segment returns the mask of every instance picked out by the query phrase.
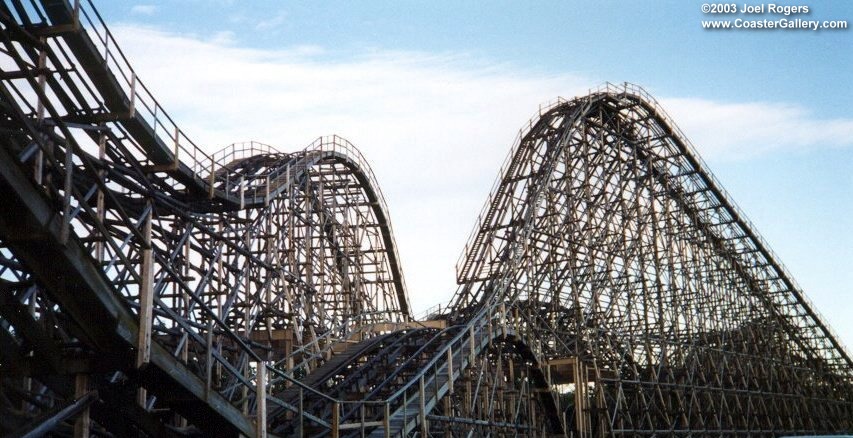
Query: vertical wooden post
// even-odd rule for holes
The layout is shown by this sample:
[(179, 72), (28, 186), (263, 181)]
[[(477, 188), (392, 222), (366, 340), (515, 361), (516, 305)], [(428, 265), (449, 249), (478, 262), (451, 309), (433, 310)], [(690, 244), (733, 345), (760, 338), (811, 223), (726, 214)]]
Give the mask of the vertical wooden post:
[(454, 392), (453, 369), (453, 352), (452, 346), (447, 349), (447, 367), (448, 389), (448, 395), (452, 395)]
[(488, 318), (487, 321), (487, 328), (485, 337), (486, 337), (489, 346), (490, 344), (491, 346), (491, 341), (493, 334), (493, 315), (490, 307)]
[[(287, 374), (292, 377), (293, 376), (294, 362), (294, 358), (289, 354), (293, 354), (289, 352), (286, 361), (286, 366)], [(285, 386), (288, 387), (292, 385), (292, 382), (288, 379)]]
[(502, 338), (506, 340), (507, 330), (507, 320), (506, 307), (505, 303), (501, 303), (500, 308), (500, 318)]
[(135, 89), (137, 80), (135, 71), (131, 74), (130, 93), (130, 98), (128, 116), (132, 119), (135, 115), (135, 109), (136, 93)]
[(213, 335), (214, 327), (213, 318), (210, 318), (206, 335), (206, 356), (205, 397), (207, 400), (211, 392), (212, 386), (213, 358)]
[(538, 421), (536, 417), (536, 406), (535, 393), (531, 386), (529, 393), (529, 397), (528, 401), (529, 405), (530, 425), (531, 428), (534, 432), (534, 436), (537, 436), (536, 430)]
[[(173, 292), (176, 296), (180, 296), (180, 301), (183, 306), (183, 311), (186, 315), (191, 313), (191, 306), (190, 299), (187, 294), (179, 290), (176, 282), (173, 286)], [(181, 348), (180, 355), (181, 362), (184, 364), (189, 364), (189, 353), (190, 335), (187, 330), (182, 330), (184, 338), (185, 339)]]
[[(34, 292), (30, 298), (28, 304), (28, 312), (31, 318), (35, 319), (36, 309), (36, 304), (38, 297), (39, 292), (37, 288)], [(33, 381), (32, 377), (26, 376), (23, 380), (23, 387), (26, 392), (32, 391), (32, 387)], [(22, 397), (21, 402), (21, 411), (27, 411), (29, 404), (27, 398)], [(33, 351), (31, 351), (26, 354), (26, 357), (33, 357), (36, 353)]]
[(270, 183), (269, 176), (267, 176), (265, 182), (265, 196), (264, 205), (267, 206), (269, 205), (270, 197)]
[(403, 424), (407, 424), (408, 422), (408, 396), (406, 391), (404, 391), (403, 394), (403, 410), (402, 408), (403, 414)]
[(64, 168), (65, 172), (63, 184), (64, 197), (63, 198), (63, 212), (60, 230), (60, 241), (63, 245), (66, 244), (70, 234), (70, 219), (71, 209), (73, 165), (73, 148), (70, 141), (65, 150)]
[(582, 362), (576, 358), (574, 365), (575, 389), (575, 404), (576, 426), (579, 438), (583, 438), (587, 437), (585, 420), (586, 402), (586, 393), (585, 371)]
[(425, 391), (424, 378), (422, 374), (419, 379), (419, 418), (421, 425), (421, 437), (428, 437), (428, 427), (426, 418), (425, 403)]
[[(45, 47), (47, 46), (45, 37), (40, 37), (41, 49), (39, 50), (38, 63), (38, 69), (39, 73), (37, 79), (37, 85), (39, 90), (43, 95), (45, 91), (46, 76), (44, 72), (46, 69), (46, 59), (47, 55)], [(41, 97), (42, 96), (37, 96), (36, 111), (37, 121), (40, 125), (43, 122), (45, 114), (45, 103)]]
[[(245, 299), (245, 304), (243, 310), (243, 324), (244, 328), (243, 331), (246, 338), (251, 339), (252, 334), (250, 325), (252, 304), (250, 300), (251, 294), (251, 277), (247, 266), (245, 269), (243, 291)], [(249, 389), (246, 385), (242, 387), (243, 410), (244, 414), (248, 413), (248, 396)], [(245, 360), (243, 369), (244, 377), (248, 380), (250, 376), (250, 369), (249, 360)], [(246, 247), (251, 247), (249, 232), (244, 236), (244, 240)]]
[(333, 402), (332, 409), (331, 434), (331, 438), (339, 438), (340, 418), (340, 407), (338, 402)]
[(72, 15), (73, 26), (75, 30), (79, 29), (80, 25), (79, 17), (80, 13), (80, 0), (75, 0), (73, 4)]
[[(186, 293), (182, 292), (179, 288), (178, 284), (174, 283), (172, 286), (172, 293), (181, 297), (180, 301), (183, 305), (183, 311), (188, 315), (191, 311), (190, 301)], [(189, 364), (189, 352), (190, 336), (188, 332), (182, 329), (183, 334), (183, 344), (180, 356), (183, 364)], [(186, 428), (188, 423), (186, 418), (180, 417), (177, 425), (182, 428)], [(176, 226), (172, 229), (177, 233), (179, 232), (178, 227)], [(205, 397), (209, 395), (206, 390)], [(208, 372), (206, 376), (210, 376)]]
[(515, 325), (516, 336), (520, 336), (521, 330), (520, 321), (518, 313), (518, 309), (516, 307), (513, 312), (514, 316), (513, 317), (514, 327)]
[(384, 434), (384, 438), (390, 438), (390, 405), (388, 401), (386, 401), (384, 407), (384, 417), (383, 422)]
[(257, 437), (260, 438), (266, 438), (267, 434), (266, 407), (266, 368), (264, 362), (259, 362), (257, 366), (256, 383), (256, 415)]
[(215, 162), (211, 161), (210, 168), (210, 172), (208, 184), (209, 184), (209, 191), (208, 195), (209, 199), (213, 199), (215, 194)]
[(301, 438), (304, 436), (304, 398), (303, 388), (299, 386), (299, 395), (298, 416), (299, 414), (298, 423), (299, 431), (297, 436)]
[(179, 127), (175, 126), (173, 139), (174, 143), (173, 147), (174, 149), (173, 154), (174, 152), (174, 168), (178, 170), (179, 164), (179, 152), (180, 148), (179, 144), (180, 132)]
[(473, 326), (469, 326), (469, 366), (473, 365), (475, 358), (475, 344), (474, 331)]
[[(46, 58), (47, 54), (45, 49), (41, 49), (39, 53), (38, 64), (39, 73), (38, 78), (38, 90), (44, 95), (46, 79), (44, 72), (46, 68)], [(44, 152), (40, 146), (34, 160), (34, 174), (36, 183), (41, 186), (43, 179), (43, 170)], [(37, 98), (37, 121), (40, 126), (43, 122), (45, 113), (45, 104), (40, 94)], [(46, 47), (46, 39), (41, 36), (40, 41), (42, 47)]]
[(239, 190), (240, 208), (242, 211), (245, 207), (244, 184), (244, 178), (245, 177), (241, 176), (239, 182)]
[[(105, 215), (105, 196), (103, 191), (99, 187), (97, 191), (96, 200), (96, 209), (97, 219), (99, 222), (103, 222)], [(104, 262), (105, 246), (104, 240), (108, 236), (101, 236), (96, 242), (95, 250), (97, 262)], [(105, 157), (106, 141), (106, 134), (101, 133), (99, 137), (98, 146), (98, 154), (99, 160), (103, 161)], [(102, 178), (107, 174), (102, 169), (99, 173), (99, 177)]]
[[(138, 336), (136, 365), (138, 369), (150, 361), (151, 336), (152, 332), (153, 316), (153, 265), (152, 232), (153, 208), (149, 202), (148, 211), (144, 220), (143, 229), (141, 279), (139, 291), (140, 317)], [(145, 409), (146, 392), (144, 388), (140, 388), (138, 396), (140, 405)]]
[[(454, 417), (452, 409), (451, 397), (447, 396), (443, 398), (444, 402), (444, 415), (448, 417)], [(452, 426), (452, 423), (445, 428), (445, 438), (452, 438), (452, 434), (451, 430)]]
[[(89, 438), (91, 425), (90, 422), (90, 408), (86, 407), (75, 420), (74, 429), (74, 438)], [(87, 394), (89, 389), (88, 378), (87, 374), (77, 374), (75, 377), (75, 400)]]
[(547, 361), (545, 370), (546, 372), (546, 380), (550, 390), (552, 384), (551, 369), (551, 365), (549, 361), (548, 363)]
[(579, 366), (581, 373), (581, 379), (583, 386), (584, 393), (583, 394), (583, 415), (584, 437), (589, 437), (591, 433), (590, 421), (591, 422), (589, 407), (589, 403), (588, 372), (587, 366), (582, 361)]
[(465, 379), (465, 387), (464, 414), (470, 417), (473, 415), (473, 404), (474, 402), (472, 398), (472, 385), (470, 379)]

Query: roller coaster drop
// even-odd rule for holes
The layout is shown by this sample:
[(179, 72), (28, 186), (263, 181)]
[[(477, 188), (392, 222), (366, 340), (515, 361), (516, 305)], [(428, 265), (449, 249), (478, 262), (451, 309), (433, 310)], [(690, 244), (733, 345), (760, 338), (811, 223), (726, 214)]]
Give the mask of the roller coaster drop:
[(88, 1), (10, 0), (0, 5), (3, 30), (0, 81), (0, 434), (12, 436), (524, 436), (768, 436), (853, 431), (853, 361), (773, 253), (715, 179), (676, 126), (645, 91), (630, 85), (602, 87), (586, 96), (550, 104), (520, 132), (458, 264), (458, 289), (447, 311), (413, 320), (385, 201), (363, 156), (341, 137), (322, 138), (298, 153), (282, 153), (259, 143), (236, 144), (210, 156), (188, 139), (139, 80), (93, 6)]

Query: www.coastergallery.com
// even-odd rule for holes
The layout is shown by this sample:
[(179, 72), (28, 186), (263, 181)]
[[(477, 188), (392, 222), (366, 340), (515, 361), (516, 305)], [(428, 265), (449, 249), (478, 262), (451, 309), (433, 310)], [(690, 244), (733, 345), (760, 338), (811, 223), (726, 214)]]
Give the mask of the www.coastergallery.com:
[(841, 30), (849, 28), (847, 20), (833, 20), (825, 21), (796, 19), (758, 20), (748, 20), (739, 18), (732, 20), (703, 20), (701, 23), (704, 29), (720, 30), (741, 29), (754, 29), (763, 30), (767, 29), (804, 30), (818, 30), (822, 29)]

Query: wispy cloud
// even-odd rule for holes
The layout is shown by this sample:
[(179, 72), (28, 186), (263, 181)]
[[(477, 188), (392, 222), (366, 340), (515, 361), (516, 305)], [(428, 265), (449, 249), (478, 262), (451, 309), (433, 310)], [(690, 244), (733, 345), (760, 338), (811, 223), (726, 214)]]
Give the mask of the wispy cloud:
[(679, 125), (706, 157), (727, 160), (751, 158), (780, 150), (808, 150), (827, 147), (853, 147), (853, 119), (847, 118), (824, 119), (818, 118), (808, 109), (798, 105), (766, 102), (728, 103), (695, 98), (668, 98), (661, 101)]
[(210, 44), (221, 46), (234, 44), (237, 41), (235, 32), (228, 30), (220, 31), (213, 34), (207, 41)]
[(269, 18), (264, 19), (260, 21), (255, 24), (255, 30), (265, 31), (270, 30), (277, 28), (283, 24), (286, 18), (286, 12), (279, 12), (279, 13)]
[[(495, 65), (454, 54), (429, 54), (378, 50), (342, 59), (315, 46), (297, 46), (280, 50), (260, 50), (235, 46), (232, 40), (194, 38), (135, 26), (121, 26), (113, 30), (143, 80), (195, 141), (213, 150), (235, 141), (253, 139), (273, 144), (284, 150), (297, 150), (319, 135), (338, 133), (353, 142), (370, 161), (390, 207), (414, 308), (445, 301), (454, 289), (454, 263), (518, 128), (537, 110), (539, 104), (559, 96), (572, 97), (599, 81), (571, 74), (552, 74), (511, 65)], [(731, 103), (673, 96), (662, 103), (707, 158), (735, 159), (784, 149), (853, 146), (853, 119), (822, 120), (813, 116), (803, 107), (772, 103)]]
[(140, 5), (135, 5), (131, 8), (130, 13), (137, 15), (145, 15), (149, 16), (153, 15), (158, 11), (158, 7), (156, 5), (144, 4), (138, 4)]

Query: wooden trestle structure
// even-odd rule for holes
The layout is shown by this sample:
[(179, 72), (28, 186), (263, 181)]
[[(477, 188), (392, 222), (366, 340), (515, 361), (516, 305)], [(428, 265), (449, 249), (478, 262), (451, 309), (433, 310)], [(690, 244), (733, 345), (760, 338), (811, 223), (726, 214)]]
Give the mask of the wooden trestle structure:
[(0, 408), (0, 436), (223, 436), (441, 437), (770, 436), (853, 431), (853, 361), (781, 263), (654, 99), (638, 87), (605, 85), (586, 96), (550, 103), (521, 130), (458, 264), (458, 289), (449, 307), (419, 322), (413, 319), (386, 203), (365, 158), (342, 137), (323, 137), (299, 152), (285, 153), (256, 142), (234, 144), (212, 155), (189, 139), (140, 80), (90, 0), (8, 0), (0, 4)]

